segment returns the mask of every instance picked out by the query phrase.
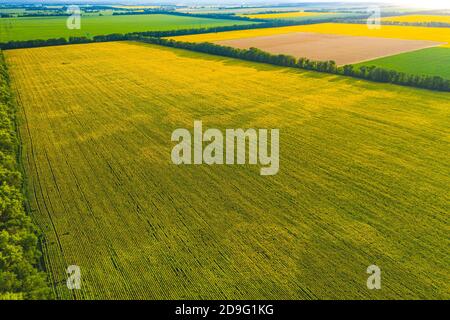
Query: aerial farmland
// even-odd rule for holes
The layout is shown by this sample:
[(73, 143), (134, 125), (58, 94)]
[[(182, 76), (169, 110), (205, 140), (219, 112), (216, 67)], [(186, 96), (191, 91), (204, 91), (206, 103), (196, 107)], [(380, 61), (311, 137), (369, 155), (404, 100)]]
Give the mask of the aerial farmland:
[[(353, 9), (347, 4), (276, 5), (239, 7), (151, 5), (99, 4), (94, 2), (80, 7), (81, 29), (66, 29), (65, 5), (52, 7), (10, 4), (0, 7), (0, 30), (10, 30), (0, 35), (0, 213), (0, 299), (112, 300), (425, 300), (450, 298), (448, 252), (450, 97), (450, 26), (445, 26), (450, 16), (412, 8), (384, 7), (376, 29), (364, 22), (364, 3)], [(276, 161), (276, 170), (269, 175), (260, 174), (269, 161)], [(325, 21), (304, 18), (321, 16)]]

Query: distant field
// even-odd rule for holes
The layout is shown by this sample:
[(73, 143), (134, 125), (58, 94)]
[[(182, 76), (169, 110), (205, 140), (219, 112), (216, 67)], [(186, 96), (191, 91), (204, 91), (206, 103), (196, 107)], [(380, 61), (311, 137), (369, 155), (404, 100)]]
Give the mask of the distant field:
[(365, 65), (369, 66), (373, 65), (381, 67), (411, 74), (426, 75), (435, 75), (450, 79), (450, 48), (430, 48), (397, 55), (389, 57), (373, 60), (356, 65), (358, 66)]
[(340, 35), (303, 32), (281, 34), (270, 36), (266, 36), (218, 41), (214, 43), (232, 47), (248, 49), (254, 47), (275, 54), (286, 54), (298, 57), (302, 57), (319, 61), (324, 61), (333, 60), (339, 65), (350, 64), (409, 51), (437, 46), (443, 43), (429, 41), (417, 40), (388, 39), (384, 38), (346, 36)]
[(158, 14), (156, 15), (137, 15), (115, 16), (83, 16), (81, 20), (81, 30), (69, 30), (66, 25), (67, 17), (44, 17), (22, 18), (4, 18), (0, 19), (0, 42), (6, 42), (12, 40), (23, 40), (44, 39), (75, 36), (84, 36), (91, 37), (97, 35), (145, 31), (156, 31), (205, 27), (248, 24), (253, 23), (245, 21), (201, 18)]
[(407, 26), (384, 26), (380, 29), (368, 29), (366, 25), (352, 24), (324, 23), (320, 24), (293, 26), (277, 28), (271, 28), (244, 30), (216, 33), (181, 36), (172, 38), (181, 41), (204, 42), (213, 42), (226, 40), (248, 38), (262, 36), (266, 36), (291, 33), (296, 32), (312, 32), (330, 34), (373, 37), (390, 38), (410, 40), (426, 40), (446, 43), (444, 47), (450, 47), (450, 28), (415, 27)]
[(330, 16), (334, 14), (335, 13), (330, 13), (308, 12), (285, 12), (283, 13), (278, 13), (256, 14), (252, 14), (240, 15), (242, 16), (254, 19), (284, 19), (312, 17), (325, 16)]
[(135, 9), (153, 9), (160, 8), (160, 6), (144, 5), (114, 5), (116, 6), (111, 6), (115, 8), (128, 9), (132, 10)]
[(434, 22), (449, 23), (450, 25), (450, 15), (445, 16), (443, 15), (404, 15), (406, 16), (386, 17), (381, 19), (385, 21), (407, 22)]
[[(449, 148), (449, 94), (408, 88), (243, 61), (143, 44), (113, 42), (109, 43), (13, 50), (5, 52), (20, 113), (20, 127), (31, 212), (44, 233), (44, 259), (58, 298), (195, 299), (349, 299), (450, 298), (448, 258)], [(178, 127), (192, 129), (193, 120), (203, 120), (204, 128), (280, 128), (280, 171), (276, 176), (261, 177), (259, 167), (246, 165), (176, 166), (170, 163), (171, 132)], [(82, 290), (69, 291), (66, 286), (66, 267), (73, 264), (81, 266)], [(368, 290), (366, 268), (374, 263), (382, 269), (382, 290)]]
[(228, 13), (241, 14), (261, 14), (267, 12), (282, 11), (280, 12), (291, 11), (295, 12), (297, 11), (301, 11), (309, 8), (306, 6), (289, 6), (285, 7), (281, 6), (271, 7), (257, 7), (227, 8), (211, 7), (206, 6), (204, 7), (200, 7), (190, 8), (192, 7), (185, 8), (181, 7), (176, 9), (176, 11), (190, 13), (225, 13), (230, 14)]

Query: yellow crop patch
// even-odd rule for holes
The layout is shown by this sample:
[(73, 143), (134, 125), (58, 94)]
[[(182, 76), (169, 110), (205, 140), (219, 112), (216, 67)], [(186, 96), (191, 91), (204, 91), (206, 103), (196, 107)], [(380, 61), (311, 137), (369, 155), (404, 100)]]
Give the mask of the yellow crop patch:
[(386, 17), (381, 19), (384, 21), (405, 22), (422, 22), (424, 23), (431, 22), (450, 23), (450, 16), (436, 15), (407, 15), (405, 16)]
[(366, 25), (354, 24), (322, 23), (322, 24), (306, 25), (272, 28), (244, 30), (216, 33), (181, 36), (171, 38), (179, 41), (196, 42), (212, 42), (226, 40), (283, 34), (297, 32), (314, 32), (328, 34), (338, 34), (356, 36), (361, 36), (419, 40), (428, 40), (446, 43), (444, 47), (450, 47), (450, 28), (414, 27), (416, 26), (382, 26), (381, 29), (369, 29)]

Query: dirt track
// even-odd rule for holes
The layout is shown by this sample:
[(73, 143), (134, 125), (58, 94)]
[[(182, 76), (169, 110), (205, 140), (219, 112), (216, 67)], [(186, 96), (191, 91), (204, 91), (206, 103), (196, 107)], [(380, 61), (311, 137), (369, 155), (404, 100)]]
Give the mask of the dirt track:
[(310, 59), (323, 61), (328, 60), (333, 60), (339, 65), (351, 64), (410, 51), (441, 45), (442, 43), (433, 41), (417, 40), (410, 40), (354, 36), (350, 36), (304, 32), (283, 34), (240, 39), (226, 40), (215, 42), (218, 44), (230, 46), (238, 48), (246, 48), (255, 47), (268, 52), (276, 54), (286, 54), (298, 57), (305, 57)]

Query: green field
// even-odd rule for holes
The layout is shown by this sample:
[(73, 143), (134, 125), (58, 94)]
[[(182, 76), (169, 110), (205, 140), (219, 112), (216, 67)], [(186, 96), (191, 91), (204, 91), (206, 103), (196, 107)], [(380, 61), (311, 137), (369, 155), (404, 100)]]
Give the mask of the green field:
[(375, 66), (398, 71), (410, 74), (440, 76), (447, 79), (450, 79), (450, 48), (429, 48), (412, 52), (400, 54), (357, 64), (355, 66)]
[[(449, 94), (375, 83), (206, 55), (144, 44), (113, 42), (5, 51), (15, 96), (20, 108), (20, 129), (32, 216), (44, 233), (43, 251), (45, 264), (58, 298), (188, 299), (270, 299), (361, 298), (365, 299), (434, 298), (450, 299), (450, 289), (448, 221), (450, 172), (449, 157), (450, 111), (448, 107)], [(259, 174), (259, 167), (250, 165), (178, 166), (171, 163), (171, 134), (176, 127), (192, 130), (193, 120), (202, 120), (205, 128), (280, 128), (280, 171), (276, 176), (264, 177)], [(82, 290), (69, 291), (66, 286), (66, 267), (73, 264), (81, 266)], [(382, 290), (368, 290), (366, 269), (373, 263), (382, 269)]]
[(116, 33), (121, 33), (151, 31), (158, 31), (197, 28), (247, 24), (251, 24), (252, 22), (232, 20), (201, 18), (181, 16), (154, 14), (156, 15), (136, 15), (114, 16), (81, 16), (81, 30), (71, 30), (67, 28), (66, 23), (68, 17), (42, 17), (20, 18), (4, 18), (0, 19), (0, 42), (5, 42), (13, 40), (27, 40), (44, 39), (75, 36), (82, 36), (91, 37), (97, 35), (102, 35)]

